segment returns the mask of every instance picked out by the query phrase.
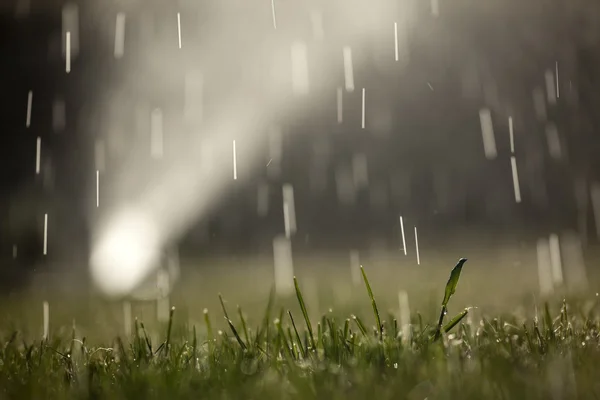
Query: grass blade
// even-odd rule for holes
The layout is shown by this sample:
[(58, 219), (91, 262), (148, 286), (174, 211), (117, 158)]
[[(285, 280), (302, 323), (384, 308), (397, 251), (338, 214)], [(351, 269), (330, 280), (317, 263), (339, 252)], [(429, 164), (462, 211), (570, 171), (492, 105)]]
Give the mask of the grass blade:
[(224, 315), (227, 320), (231, 320), (230, 319), (225, 306), (224, 303), (221, 293), (219, 293), (218, 296), (220, 303), (221, 304)]
[(301, 351), (302, 357), (305, 358), (307, 357), (307, 352), (306, 352), (301, 339), (293, 318), (291, 311), (288, 310), (288, 314), (290, 318), (297, 340), (299, 346)]
[(207, 332), (209, 342), (210, 342), (214, 341), (215, 337), (213, 335), (212, 330), (212, 326), (210, 322), (210, 318), (208, 314), (208, 310), (206, 307), (204, 310), (204, 322), (206, 325), (206, 334)]
[(218, 295), (222, 308), (224, 315), (224, 317), (229, 326), (237, 341), (240, 345), (243, 350), (246, 350), (247, 348), (245, 344), (239, 335), (233, 323), (229, 317), (222, 297), (220, 293)]
[(468, 309), (466, 309), (462, 311), (462, 312), (458, 314), (447, 323), (443, 328), (445, 333), (447, 333), (459, 323), (468, 313)]
[(190, 360), (194, 360), (194, 366), (197, 355), (196, 357), (197, 351), (197, 334), (196, 329), (194, 324), (193, 329), (193, 336), (192, 349), (190, 357), (188, 359), (188, 365)]
[(224, 317), (226, 320), (229, 326), (237, 341), (240, 345), (243, 350), (246, 350), (247, 348), (245, 344), (239, 335), (232, 321), (226, 317)]
[(346, 319), (344, 324), (343, 335), (343, 341), (345, 342), (347, 340), (349, 331), (349, 319)]
[(153, 351), (151, 342), (147, 334), (144, 323), (140, 321), (140, 325), (144, 336), (145, 342), (147, 346), (150, 357), (151, 356), (153, 355)]
[(171, 337), (173, 323), (173, 319), (175, 310), (175, 307), (173, 306), (170, 311), (167, 332), (167, 336), (165, 344), (165, 356), (168, 356), (169, 350), (170, 349)]
[(439, 338), (442, 330), (443, 322), (445, 316), (447, 312), (447, 306), (451, 297), (455, 292), (459, 280), (463, 265), (468, 260), (465, 258), (461, 258), (456, 265), (452, 270), (448, 281), (446, 285), (445, 290), (444, 297), (442, 302), (441, 311), (437, 327), (434, 338), (436, 340)]
[(367, 337), (367, 333), (366, 329), (363, 324), (359, 317), (352, 315), (352, 319), (354, 320), (362, 334), (363, 334), (363, 336)]
[(301, 310), (303, 314), (308, 331), (311, 342), (311, 347), (316, 350), (316, 344), (315, 342), (311, 324), (303, 298), (298, 282), (296, 277), (294, 275), (294, 282), (296, 293)]
[(454, 294), (459, 280), (463, 265), (468, 260), (465, 258), (461, 258), (451, 272), (450, 276), (445, 288), (445, 293), (443, 301), (441, 305), (446, 307), (452, 295)]
[(244, 336), (246, 343), (250, 343), (248, 331), (246, 322), (241, 309), (239, 305), (238, 304), (237, 309), (242, 325), (242, 329), (243, 329)]
[(278, 334), (278, 338), (280, 342), (286, 350), (285, 354), (289, 355), (289, 357), (293, 359), (294, 357), (293, 352), (289, 345), (285, 334), (281, 325), (281, 319), (277, 319), (275, 322)]
[(368, 294), (370, 298), (377, 326), (378, 333), (380, 339), (383, 339), (383, 328), (380, 317), (375, 299), (372, 290), (365, 272), (363, 266), (360, 267), (362, 275)]

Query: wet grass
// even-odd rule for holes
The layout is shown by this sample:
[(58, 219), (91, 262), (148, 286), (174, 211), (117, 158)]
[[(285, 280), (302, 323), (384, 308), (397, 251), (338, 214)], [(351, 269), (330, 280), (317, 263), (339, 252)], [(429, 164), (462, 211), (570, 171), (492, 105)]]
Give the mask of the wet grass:
[(135, 321), (132, 337), (117, 337), (113, 342), (101, 347), (89, 345), (85, 338), (78, 338), (74, 327), (72, 334), (27, 343), (18, 332), (11, 333), (0, 346), (0, 399), (19, 399), (107, 398), (114, 399), (218, 398), (223, 399), (296, 399), (315, 398), (338, 399), (495, 399), (600, 398), (600, 346), (600, 318), (597, 298), (579, 303), (542, 304), (530, 319), (515, 314), (468, 320), (469, 309), (448, 314), (466, 260), (461, 260), (451, 272), (442, 299), (440, 317), (427, 324), (420, 315), (414, 315), (409, 329), (402, 329), (393, 315), (382, 316), (364, 268), (365, 302), (370, 302), (372, 315), (338, 317), (330, 313), (312, 321), (299, 282), (294, 282), (300, 313), (275, 308), (275, 294), (271, 291), (263, 318), (258, 321), (249, 320), (239, 306), (236, 314), (229, 314), (225, 299), (219, 297), (226, 329), (215, 331), (214, 316), (205, 310), (203, 327), (180, 325), (174, 308), (161, 339), (154, 343), (142, 321)]

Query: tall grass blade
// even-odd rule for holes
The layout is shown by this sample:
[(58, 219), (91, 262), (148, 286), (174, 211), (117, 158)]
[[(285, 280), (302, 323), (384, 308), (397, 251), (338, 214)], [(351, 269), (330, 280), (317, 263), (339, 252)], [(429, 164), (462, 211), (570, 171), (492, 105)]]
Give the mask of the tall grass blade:
[(298, 331), (294, 321), (292, 313), (288, 309), (288, 314), (290, 318), (296, 337), (299, 348), (300, 346), (301, 353), (303, 358), (307, 358), (307, 352), (304, 347)]
[(372, 307), (376, 322), (378, 334), (380, 339), (383, 339), (383, 328), (375, 299), (369, 282), (363, 267), (361, 264), (360, 268), (361, 272), (368, 294), (370, 298)]
[(193, 334), (192, 351), (190, 356), (188, 360), (188, 365), (190, 360), (194, 360), (194, 366), (197, 355), (196, 357), (197, 351), (197, 334), (196, 329), (194, 324), (193, 329)]
[(455, 293), (457, 285), (459, 281), (460, 276), (464, 263), (468, 260), (465, 258), (461, 258), (451, 272), (449, 279), (446, 285), (445, 290), (444, 298), (442, 302), (442, 306), (447, 306), (448, 303), (452, 295)]
[(242, 349), (245, 350), (247, 348), (245, 344), (239, 335), (233, 323), (229, 317), (221, 294), (219, 292), (218, 296), (221, 304), (225, 319), (236, 339)]
[(246, 343), (250, 343), (248, 331), (246, 322), (241, 309), (239, 305), (238, 304), (237, 309), (242, 325), (242, 329), (243, 329), (244, 336)]
[(464, 264), (468, 260), (465, 258), (461, 258), (456, 265), (452, 270), (448, 281), (446, 285), (445, 290), (444, 297), (442, 302), (441, 311), (434, 339), (437, 340), (440, 336), (442, 330), (443, 322), (445, 316), (447, 312), (447, 306), (451, 297), (455, 292), (457, 287), (462, 269)]
[(245, 344), (239, 335), (232, 321), (226, 317), (224, 317), (226, 320), (231, 330), (240, 346), (243, 350), (246, 350), (247, 348)]
[(294, 281), (295, 289), (298, 300), (308, 331), (311, 342), (311, 347), (316, 350), (316, 344), (314, 338), (312, 327), (301, 291), (299, 287), (298, 280), (294, 275)]
[(148, 335), (143, 322), (140, 322), (140, 325), (144, 336), (145, 342), (149, 352), (150, 357), (151, 356), (153, 355), (153, 351), (151, 342)]
[(347, 340), (349, 331), (349, 319), (346, 319), (344, 324), (343, 337), (344, 343)]
[(205, 308), (203, 311), (205, 323), (206, 326), (209, 343), (213, 343), (214, 339), (212, 327), (210, 320), (209, 313), (208, 309)]
[(224, 315), (227, 320), (231, 320), (230, 319), (225, 306), (224, 303), (221, 293), (219, 293), (218, 296), (220, 303), (221, 304)]
[(167, 331), (167, 336), (165, 344), (165, 356), (169, 356), (168, 355), (170, 349), (171, 339), (172, 328), (173, 324), (173, 320), (175, 309), (174, 305), (170, 311), (169, 315), (169, 319)]

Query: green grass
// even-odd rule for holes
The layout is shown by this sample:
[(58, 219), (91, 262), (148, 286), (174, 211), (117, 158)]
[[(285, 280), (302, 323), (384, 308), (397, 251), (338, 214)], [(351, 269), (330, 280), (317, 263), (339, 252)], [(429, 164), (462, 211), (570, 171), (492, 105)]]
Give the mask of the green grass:
[(162, 339), (154, 344), (143, 323), (136, 321), (132, 338), (118, 338), (104, 347), (90, 346), (85, 338), (77, 339), (75, 329), (71, 335), (26, 344), (18, 332), (12, 333), (0, 346), (0, 399), (126, 398), (153, 399), (181, 398), (256, 399), (303, 399), (307, 398), (344, 399), (525, 399), (574, 398), (600, 398), (600, 352), (598, 302), (596, 298), (581, 304), (562, 302), (553, 308), (548, 304), (542, 305), (540, 314), (528, 319), (515, 314), (482, 319), (473, 324), (467, 321), (468, 309), (456, 312), (452, 317), (446, 318), (465, 260), (461, 260), (451, 272), (444, 294), (439, 318), (428, 325), (420, 315), (415, 315), (407, 337), (402, 337), (402, 331), (394, 317), (381, 315), (365, 270), (361, 272), (365, 286), (365, 300), (370, 302), (373, 314), (340, 318), (327, 313), (319, 321), (311, 320), (299, 283), (294, 280), (300, 313), (296, 315), (286, 309), (275, 310), (275, 294), (271, 292), (263, 318), (258, 321), (248, 320), (239, 305), (236, 316), (229, 313), (223, 298), (219, 295), (227, 330), (215, 331), (212, 322), (215, 318), (205, 310), (202, 331), (207, 333), (200, 337), (195, 326), (177, 326), (177, 313), (173, 308)]

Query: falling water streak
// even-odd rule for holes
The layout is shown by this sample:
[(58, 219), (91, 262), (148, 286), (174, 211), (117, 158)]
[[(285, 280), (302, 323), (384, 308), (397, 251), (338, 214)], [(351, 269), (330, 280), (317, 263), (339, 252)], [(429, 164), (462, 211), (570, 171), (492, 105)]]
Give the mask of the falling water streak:
[(555, 64), (555, 69), (556, 87), (556, 97), (559, 98), (560, 98), (560, 94), (559, 79), (559, 72), (558, 61), (556, 61)]
[(18, 255), (18, 247), (17, 245), (13, 245), (12, 252), (13, 259), (16, 259)]
[(362, 109), (361, 124), (361, 128), (364, 129), (365, 129), (365, 98), (366, 94), (365, 92), (365, 88), (363, 88), (362, 91)]
[(118, 59), (122, 57), (124, 54), (125, 27), (126, 16), (123, 12), (119, 12), (116, 17), (115, 35), (114, 52), (114, 57)]
[(516, 203), (520, 203), (521, 201), (521, 196), (520, 187), (517, 168), (516, 160), (515, 156), (512, 156), (511, 159), (512, 174), (515, 198)]
[(399, 308), (399, 318), (401, 327), (402, 337), (402, 342), (407, 345), (410, 341), (410, 332), (411, 334), (410, 325), (410, 309), (408, 296), (407, 291), (401, 290), (398, 292)]
[(70, 73), (71, 69), (71, 35), (69, 31), (67, 31), (66, 34), (66, 65), (65, 67), (66, 73)]
[(400, 222), (402, 238), (403, 249), (405, 257), (407, 254), (407, 250), (406, 246), (405, 233), (403, 221), (403, 217), (401, 215), (399, 218)]
[(340, 125), (343, 121), (343, 91), (341, 87), (338, 87), (337, 90), (337, 121)]
[(132, 314), (131, 303), (127, 301), (123, 301), (123, 314), (124, 330), (125, 336), (126, 338), (130, 338), (132, 334)]
[[(67, 54), (70, 61), (74, 60), (77, 57), (79, 49), (79, 6), (73, 2), (67, 2), (62, 6), (61, 25), (61, 29), (62, 55), (66, 58)], [(68, 52), (67, 49), (67, 34), (69, 38), (68, 43)]]
[(487, 159), (495, 159), (497, 155), (497, 151), (494, 133), (493, 126), (490, 109), (484, 108), (479, 111), (481, 129), (484, 148), (484, 153)]
[(99, 175), (99, 170), (96, 170), (96, 207), (99, 208), (99, 189), (100, 191), (99, 180), (100, 176)]
[(43, 340), (47, 341), (49, 338), (49, 304), (46, 300), (43, 303)]
[(291, 241), (284, 236), (279, 235), (273, 239), (274, 272), (275, 288), (277, 294), (282, 295), (290, 295), (294, 289), (293, 281), (294, 273)]
[(546, 89), (547, 95), (547, 99), (548, 103), (553, 105), (556, 104), (557, 98), (554, 75), (552, 71), (548, 69), (545, 73)]
[(415, 239), (416, 252), (417, 260), (417, 264), (420, 265), (420, 257), (418, 241), (417, 229), (415, 225), (414, 229)]
[(290, 221), (289, 214), (289, 206), (286, 201), (283, 203), (284, 223), (285, 235), (287, 239), (289, 239), (291, 235)]
[(395, 60), (396, 62), (399, 61), (399, 57), (398, 38), (398, 31), (397, 22), (394, 22), (394, 35), (395, 53)]
[(271, 0), (272, 16), (272, 18), (274, 29), (277, 29), (276, 15), (275, 6), (274, 0)]
[(237, 180), (237, 161), (236, 146), (236, 142), (237, 141), (233, 140), (233, 179), (236, 180)]
[(32, 101), (33, 96), (33, 92), (30, 90), (28, 93), (27, 107), (26, 120), (26, 127), (29, 128), (31, 124)]
[(553, 281), (555, 286), (561, 286), (563, 282), (563, 275), (561, 258), (559, 238), (557, 234), (551, 234), (549, 238), (550, 260), (551, 265), (552, 269), (552, 275)]
[(181, 29), (181, 26), (180, 13), (177, 13), (178, 32), (178, 41), (179, 49), (183, 48), (182, 47)]
[(439, 15), (439, 1), (437, 0), (431, 0), (431, 12), (434, 17), (440, 16)]
[(294, 193), (292, 184), (284, 184), (282, 188), (283, 202), (284, 219), (286, 232), (286, 236), (288, 239), (297, 232), (294, 198)]
[(540, 290), (540, 295), (545, 297), (552, 294), (554, 290), (552, 275), (550, 251), (548, 240), (547, 238), (539, 238), (537, 242), (537, 251), (538, 273), (538, 279)]
[(48, 223), (48, 213), (44, 214), (44, 223), (43, 242), (43, 254), (44, 256), (47, 255), (47, 245)]
[(41, 159), (41, 137), (37, 137), (36, 144), (36, 175), (39, 175), (40, 173)]
[(514, 144), (514, 136), (513, 125), (513, 121), (512, 117), (509, 117), (509, 129), (510, 145), (510, 149), (512, 154), (514, 154), (515, 149)]
[(345, 46), (343, 49), (344, 78), (345, 82), (345, 88), (347, 92), (354, 92), (354, 79), (353, 72), (352, 55), (352, 51), (349, 46)]
[(299, 41), (293, 43), (291, 47), (292, 80), (293, 93), (296, 95), (305, 95), (309, 93), (309, 73), (307, 55), (307, 48), (305, 43)]

